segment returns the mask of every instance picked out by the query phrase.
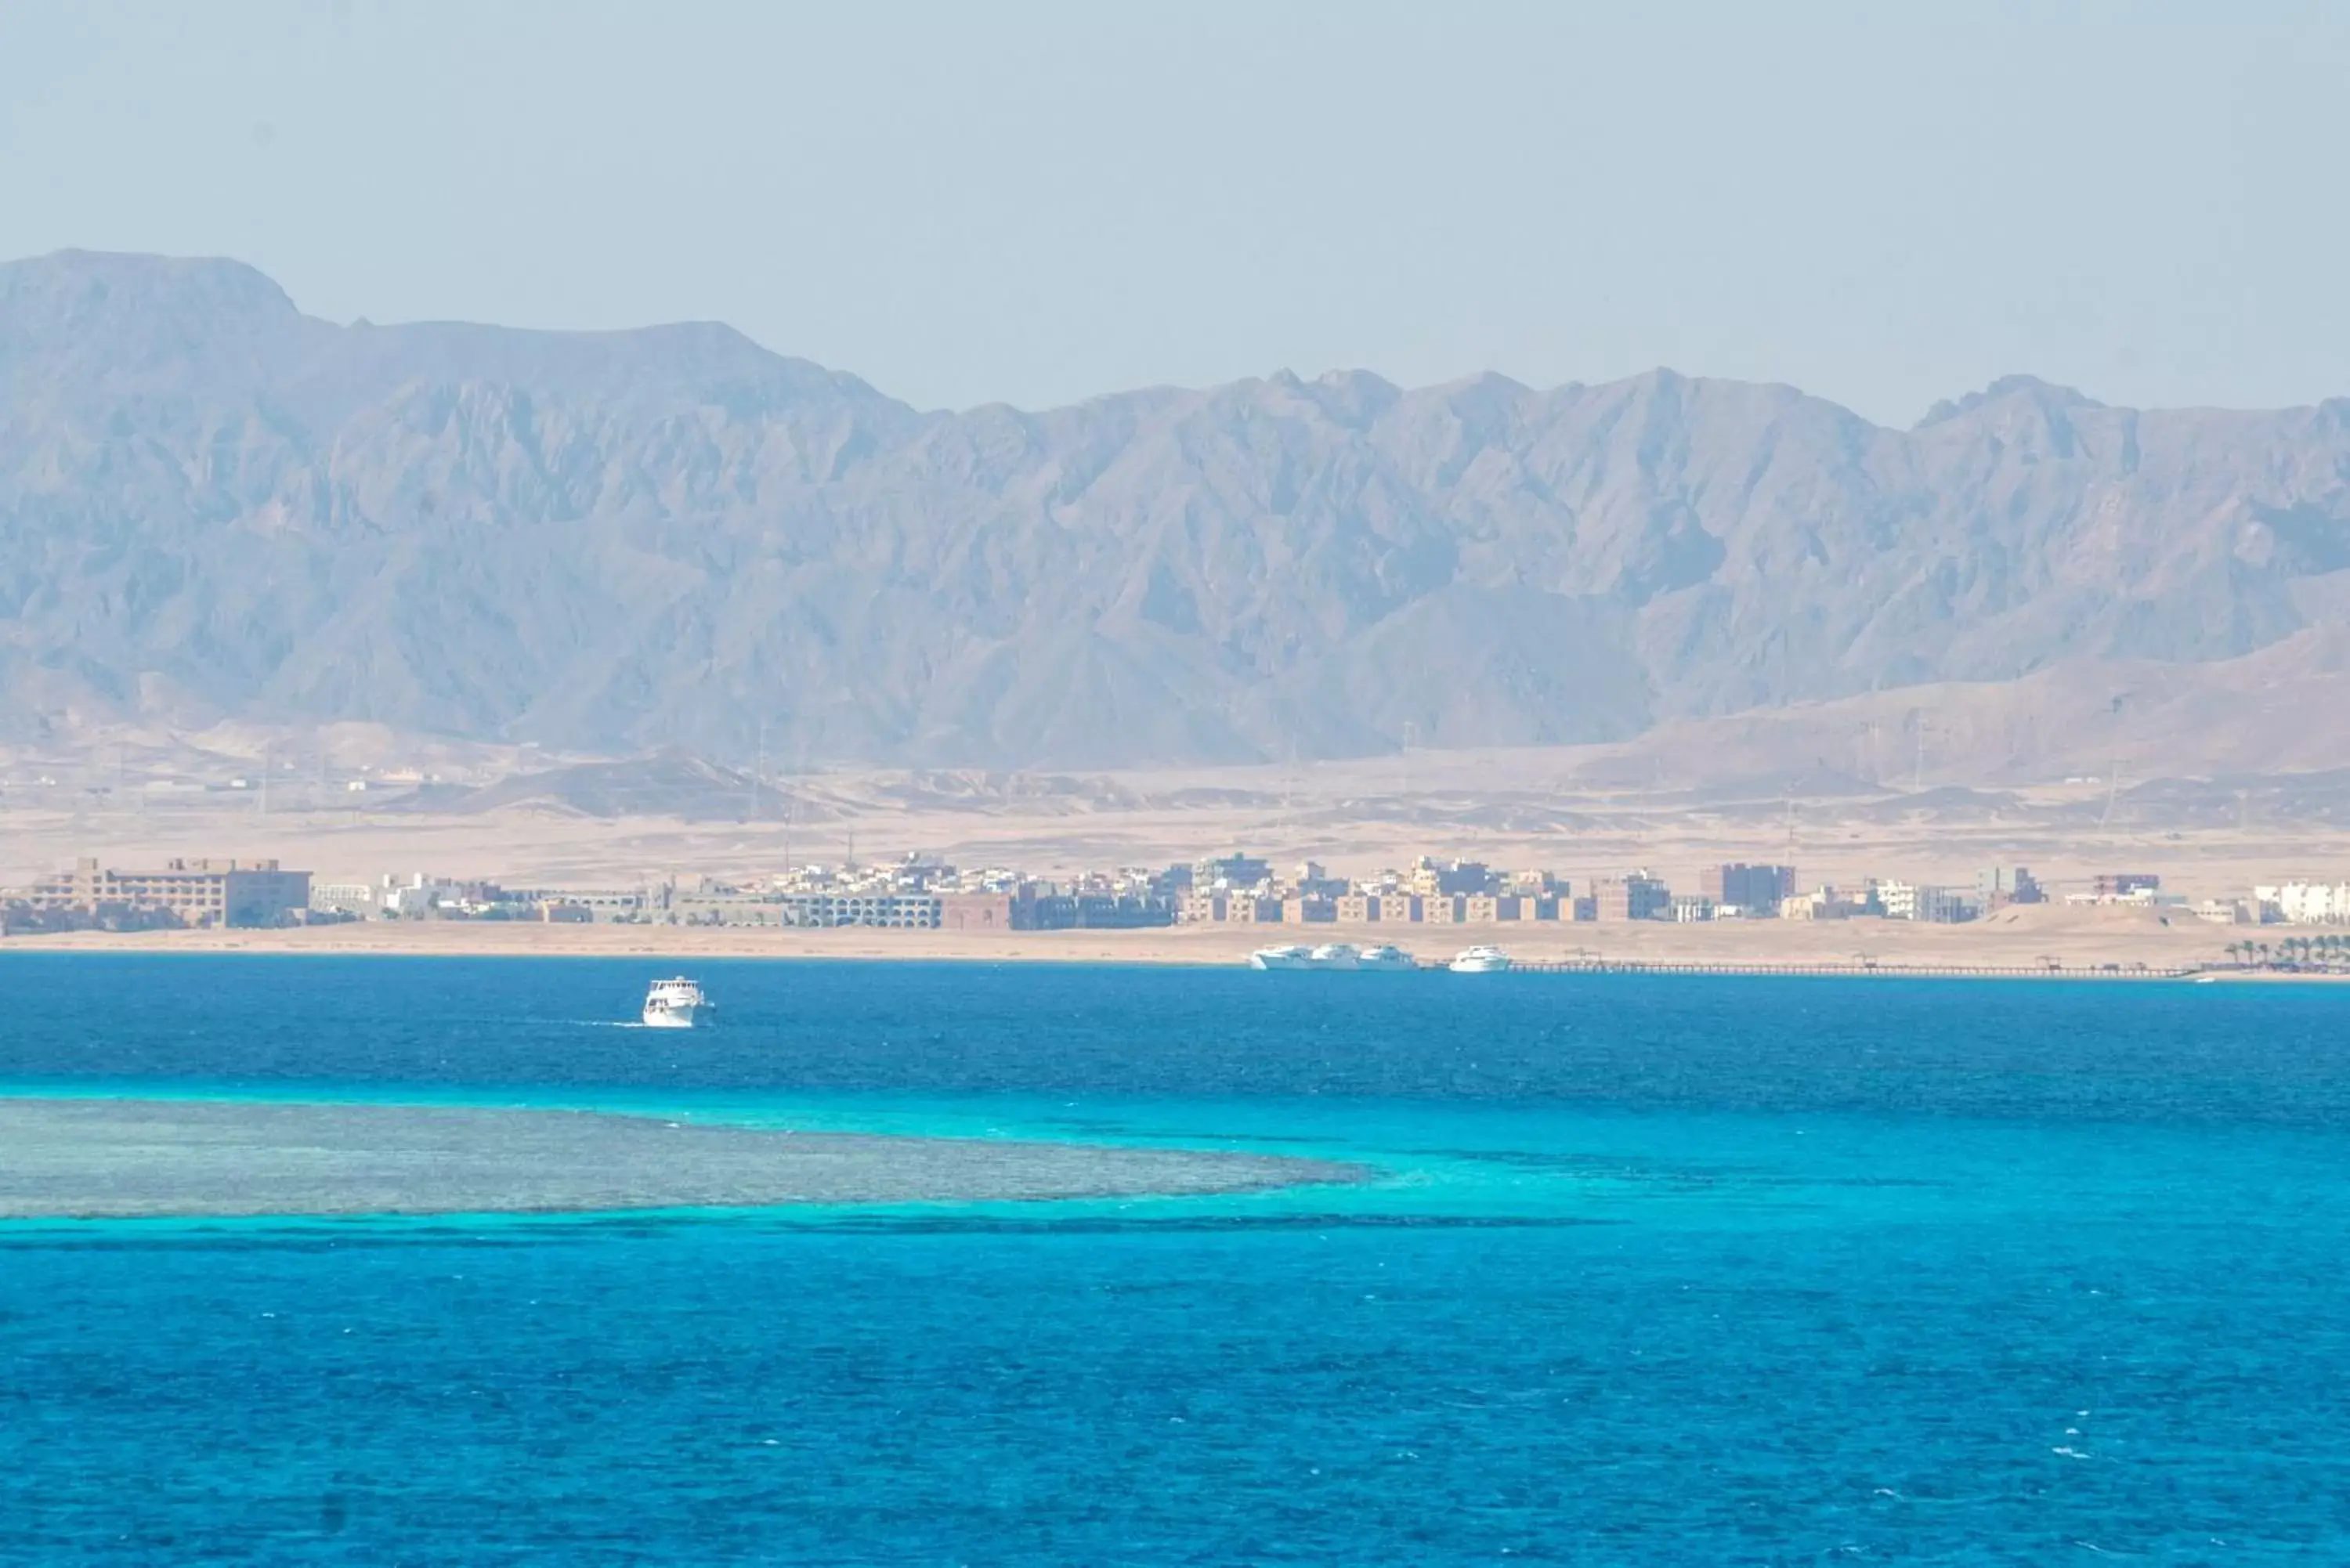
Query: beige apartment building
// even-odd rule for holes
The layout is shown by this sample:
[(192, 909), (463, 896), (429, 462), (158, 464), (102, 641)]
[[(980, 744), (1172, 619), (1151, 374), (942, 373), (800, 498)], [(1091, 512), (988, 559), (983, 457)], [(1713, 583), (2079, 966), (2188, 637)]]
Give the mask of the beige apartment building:
[(102, 867), (95, 858), (83, 858), (68, 870), (40, 878), (31, 888), (29, 901), (36, 909), (78, 912), (94, 916), (109, 907), (168, 911), (190, 926), (259, 926), (276, 924), (309, 906), (310, 872), (283, 870), (276, 860), (173, 859), (155, 870), (120, 870)]

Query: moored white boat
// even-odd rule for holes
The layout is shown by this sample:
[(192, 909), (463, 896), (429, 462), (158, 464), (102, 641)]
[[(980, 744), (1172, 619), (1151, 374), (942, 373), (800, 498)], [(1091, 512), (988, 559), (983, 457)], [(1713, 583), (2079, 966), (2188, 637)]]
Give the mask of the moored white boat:
[(651, 983), (642, 1010), (642, 1023), (649, 1028), (690, 1028), (713, 1021), (715, 1010), (695, 981), (680, 977)]
[(1366, 971), (1409, 971), (1418, 967), (1411, 954), (1393, 946), (1382, 944), (1363, 950), (1357, 956), (1354, 968)]
[(1352, 970), (1358, 967), (1359, 951), (1349, 943), (1331, 943), (1315, 947), (1311, 952), (1309, 961), (1313, 968), (1328, 970)]
[(1462, 950), (1448, 965), (1450, 971), (1460, 973), (1500, 972), (1512, 968), (1512, 959), (1503, 949), (1485, 945), (1475, 945)]
[(1260, 949), (1251, 954), (1248, 961), (1251, 967), (1259, 970), (1301, 970), (1314, 967), (1312, 950), (1303, 946), (1284, 945)]

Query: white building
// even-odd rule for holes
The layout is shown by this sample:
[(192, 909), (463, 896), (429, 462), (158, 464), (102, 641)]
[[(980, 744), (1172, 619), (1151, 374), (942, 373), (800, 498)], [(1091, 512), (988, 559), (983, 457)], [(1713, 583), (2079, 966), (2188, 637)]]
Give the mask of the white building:
[(2264, 920), (2272, 919), (2293, 924), (2350, 924), (2350, 883), (2329, 884), (2303, 881), (2254, 888), (2254, 899)]
[(324, 883), (313, 882), (308, 907), (319, 911), (368, 915), (374, 912), (378, 904), (377, 888), (366, 883)]
[(1876, 892), (1887, 918), (1929, 923), (1957, 923), (1975, 919), (1979, 907), (1971, 897), (1947, 887), (1880, 881)]

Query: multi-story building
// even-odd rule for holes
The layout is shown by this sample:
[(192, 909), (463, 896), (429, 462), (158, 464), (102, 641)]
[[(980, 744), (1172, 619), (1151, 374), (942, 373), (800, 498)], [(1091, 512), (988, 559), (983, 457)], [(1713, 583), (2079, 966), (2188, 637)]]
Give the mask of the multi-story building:
[(1944, 887), (1886, 881), (1877, 883), (1875, 891), (1886, 918), (1926, 923), (1960, 923), (1975, 918), (1979, 908), (1968, 895)]
[(1226, 920), (1232, 900), (1227, 894), (1196, 890), (1184, 896), (1177, 905), (1177, 919), (1180, 923), (1213, 923)]
[(1979, 919), (1982, 911), (1980, 903), (1967, 892), (1949, 888), (1921, 888), (1915, 919), (1929, 923), (1963, 923)]
[(1346, 878), (1330, 877), (1319, 862), (1307, 861), (1298, 864), (1288, 888), (1292, 896), (1305, 898), (1335, 898), (1349, 891), (1350, 885)]
[(1196, 891), (1206, 891), (1221, 888), (1237, 889), (1258, 888), (1272, 880), (1272, 867), (1267, 860), (1236, 853), (1226, 857), (1204, 859), (1194, 863), (1191, 868), (1191, 887)]
[(1594, 919), (1602, 921), (1638, 920), (1669, 917), (1670, 891), (1663, 881), (1639, 870), (1622, 877), (1596, 879), (1593, 884)]
[(1416, 861), (1408, 879), (1410, 890), (1424, 897), (1465, 897), (1487, 894), (1492, 892), (1499, 879), (1486, 864), (1456, 859), (1444, 865), (1424, 856)]
[(2254, 888), (2254, 900), (2262, 919), (2296, 924), (2350, 924), (2350, 883), (2335, 884), (2297, 881)]
[(1175, 922), (1178, 909), (1174, 899), (1158, 895), (1089, 889), (1031, 888), (1009, 905), (1014, 929), (1132, 929), (1167, 926)]
[(891, 929), (935, 929), (941, 925), (944, 896), (927, 892), (848, 891), (837, 893), (792, 893), (773, 896), (784, 925), (824, 928), (859, 927)]
[(651, 921), (659, 909), (660, 895), (652, 889), (641, 888), (545, 890), (535, 895), (543, 920), (591, 923), (642, 923)]
[(1994, 909), (2010, 905), (2040, 903), (2045, 900), (2044, 891), (2026, 867), (1991, 867), (1977, 872), (1976, 895), (1985, 909)]
[(1867, 898), (1855, 898), (1850, 891), (1824, 884), (1810, 894), (1793, 896), (1782, 901), (1780, 918), (1804, 920), (1825, 920), (1851, 919), (1870, 912)]
[(1700, 895), (1716, 906), (1734, 907), (1748, 917), (1775, 917), (1783, 900), (1794, 895), (1796, 871), (1793, 866), (1729, 863), (1705, 867), (1700, 876)]
[(364, 916), (375, 913), (379, 906), (378, 890), (373, 885), (366, 883), (320, 883), (313, 881), (310, 892), (309, 906), (312, 909), (330, 914)]
[(1007, 930), (1016, 929), (1014, 919), (1014, 900), (1010, 894), (1000, 892), (957, 892), (939, 894), (941, 929), (966, 931)]
[(284, 870), (276, 860), (172, 859), (158, 870), (119, 870), (101, 867), (95, 858), (82, 858), (71, 869), (36, 880), (26, 899), (34, 909), (95, 916), (109, 909), (166, 912), (190, 926), (270, 926), (298, 919), (310, 904), (310, 872)]

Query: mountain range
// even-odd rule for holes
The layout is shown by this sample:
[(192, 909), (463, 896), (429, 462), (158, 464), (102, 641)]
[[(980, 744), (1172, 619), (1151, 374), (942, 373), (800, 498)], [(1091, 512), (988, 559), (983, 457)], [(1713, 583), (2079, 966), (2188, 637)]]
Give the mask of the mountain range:
[(1097, 767), (1369, 755), (1398, 749), (1620, 742), (1666, 725), (1946, 682), (2094, 683), (2118, 662), (2222, 671), (2258, 658), (2262, 687), (2350, 670), (2350, 398), (2282, 411), (2130, 410), (2016, 376), (1894, 431), (1788, 387), (1652, 374), (1538, 390), (1494, 375), (1409, 390), (1361, 370), (1118, 393), (1055, 410), (920, 411), (849, 376), (772, 353), (718, 324), (563, 334), (456, 324), (338, 326), (307, 317), (264, 275), (234, 262), (68, 253), (0, 265), (0, 738), (50, 739), (123, 725), (385, 723), (400, 731), (613, 753), (678, 746), (709, 757), (984, 767)]

